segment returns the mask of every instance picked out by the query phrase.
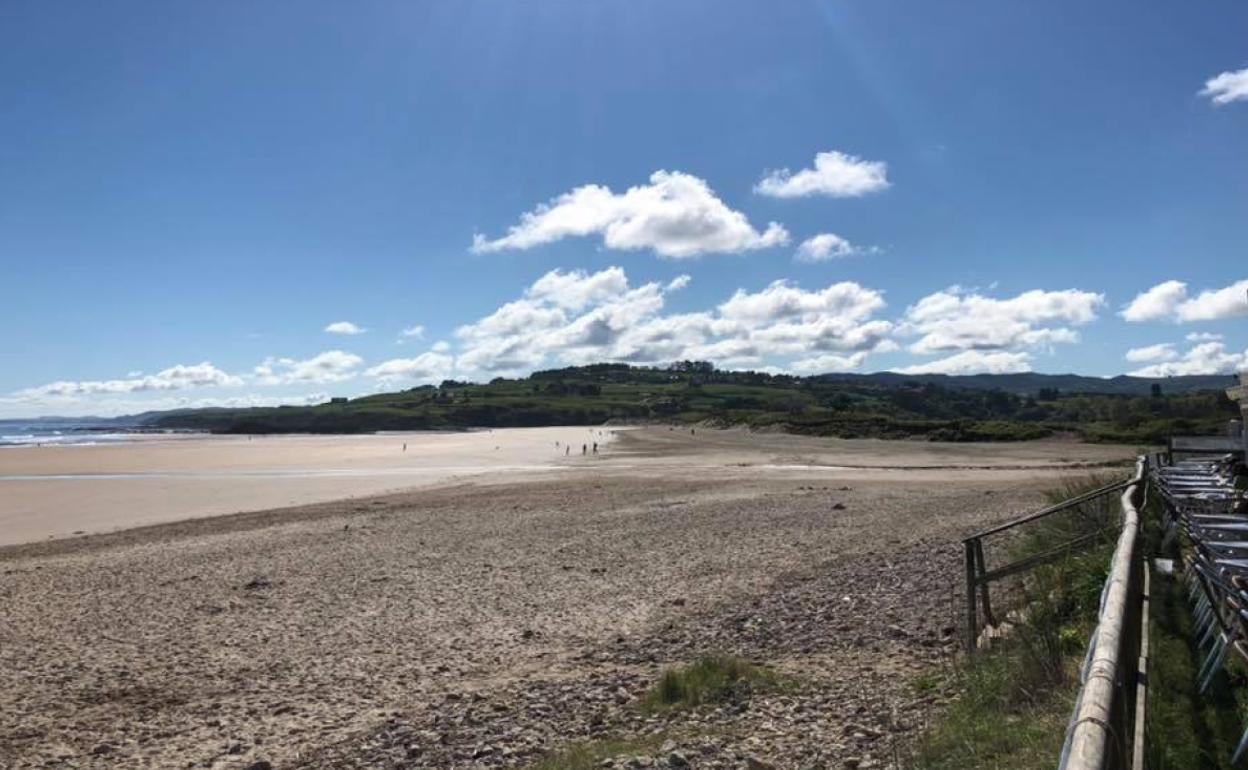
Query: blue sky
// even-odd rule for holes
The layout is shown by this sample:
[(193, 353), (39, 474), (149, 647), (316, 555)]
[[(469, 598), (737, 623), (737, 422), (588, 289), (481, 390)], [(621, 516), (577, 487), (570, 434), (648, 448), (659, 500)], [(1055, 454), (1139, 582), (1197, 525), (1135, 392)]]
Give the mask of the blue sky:
[[(1242, 3), (1098, 2), (496, 2), (292, 3), (9, 3), (0, 4), (0, 361), (0, 416), (122, 412), (182, 405), (289, 402), (391, 389), (449, 377), (483, 379), (594, 359), (656, 363), (696, 355), (729, 367), (805, 372), (853, 370), (1200, 373), (1248, 365), (1248, 7)], [(362, 333), (325, 331), (343, 321)]]

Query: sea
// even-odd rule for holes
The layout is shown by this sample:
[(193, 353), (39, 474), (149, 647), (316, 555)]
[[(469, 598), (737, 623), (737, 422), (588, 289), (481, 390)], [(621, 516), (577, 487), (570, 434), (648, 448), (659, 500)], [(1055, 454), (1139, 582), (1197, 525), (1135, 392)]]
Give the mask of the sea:
[(16, 420), (0, 419), (0, 448), (26, 447), (52, 445), (96, 445), (128, 442), (168, 431), (157, 431), (121, 421), (101, 419), (61, 419), (43, 418), (35, 420)]

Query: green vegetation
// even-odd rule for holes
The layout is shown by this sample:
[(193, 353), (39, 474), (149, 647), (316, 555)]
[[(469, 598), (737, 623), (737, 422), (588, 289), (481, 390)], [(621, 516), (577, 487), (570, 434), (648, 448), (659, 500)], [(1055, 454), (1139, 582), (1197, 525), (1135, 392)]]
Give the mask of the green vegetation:
[[(1232, 659), (1229, 673), (1220, 674), (1205, 694), (1197, 693), (1196, 674), (1203, 658), (1195, 648), (1191, 613), (1184, 586), (1178, 579), (1153, 572), (1151, 585), (1149, 694), (1147, 728), (1148, 742), (1147, 765), (1155, 770), (1229, 770), (1231, 757), (1241, 732), (1248, 722), (1248, 676), (1240, 661)], [(1154, 500), (1146, 518), (1145, 539), (1147, 553), (1158, 553), (1162, 538), (1160, 504)], [(1178, 558), (1179, 544), (1173, 542), (1162, 558)]]
[[(720, 705), (746, 702), (753, 694), (786, 690), (793, 685), (790, 681), (770, 669), (728, 655), (707, 655), (689, 665), (665, 670), (655, 684), (643, 697), (638, 705), (641, 712), (651, 714), (710, 704)], [(549, 754), (533, 766), (533, 770), (586, 770), (601, 767), (604, 760), (624, 756), (655, 753), (667, 736), (663, 734), (635, 737), (621, 736), (574, 743)]]
[[(1116, 534), (1112, 525), (1117, 512), (1118, 495), (1111, 494), (1031, 524), (1009, 547), (1010, 561), (1046, 551), (1084, 535), (1089, 540), (1062, 559), (1029, 572), (1023, 582), (1016, 623), (1006, 638), (955, 669), (952, 685), (959, 696), (917, 741), (913, 766), (933, 770), (1010, 767), (1025, 770), (1053, 767), (1060, 751), (1078, 683), (1078, 669), (1096, 621), (1100, 592), (1105, 580)], [(1058, 502), (1105, 485), (1115, 479), (1091, 478), (1052, 491), (1050, 501)]]
[(775, 672), (731, 656), (713, 655), (703, 657), (689, 666), (665, 670), (659, 681), (643, 699), (642, 710), (652, 712), (687, 707), (694, 707), (709, 703), (735, 703), (747, 700), (752, 694), (784, 689), (790, 685)]
[(1047, 388), (1030, 395), (978, 387), (946, 387), (921, 378), (909, 379), (896, 375), (847, 378), (836, 376), (800, 377), (753, 372), (723, 372), (704, 362), (686, 362), (662, 369), (603, 364), (537, 372), (524, 379), (498, 378), (484, 385), (447, 381), (442, 384), (306, 407), (193, 410), (154, 414), (147, 418), (147, 425), (228, 433), (356, 433), (377, 431), (600, 424), (614, 420), (739, 426), (817, 436), (911, 438), (951, 441), (1025, 441), (1064, 432), (1099, 442), (1159, 443), (1172, 434), (1217, 433), (1237, 412), (1221, 390), (1164, 395), (1074, 394)]
[(624, 756), (648, 754), (656, 751), (664, 737), (660, 735), (650, 735), (634, 738), (610, 738), (576, 743), (550, 754), (532, 766), (533, 770), (595, 770), (601, 766), (604, 760)]

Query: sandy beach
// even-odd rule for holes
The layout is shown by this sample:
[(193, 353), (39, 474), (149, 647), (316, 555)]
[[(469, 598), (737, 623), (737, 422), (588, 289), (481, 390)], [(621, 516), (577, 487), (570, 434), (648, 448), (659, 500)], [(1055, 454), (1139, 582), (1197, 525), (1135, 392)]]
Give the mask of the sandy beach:
[[(581, 458), (581, 445), (598, 442), (603, 452), (614, 436), (610, 430), (574, 427), (440, 433), (345, 436), (287, 436), (263, 437), (183, 435), (154, 436), (123, 444), (9, 448), (0, 451), (0, 545), (209, 516), (379, 494), (487, 474), (535, 474), (595, 458)], [(564, 448), (574, 444), (576, 455), (565, 455)]]
[[(0, 452), (0, 476), (74, 476), (0, 481), (0, 522), (8, 545), (0, 554), (0, 767), (163, 767), (525, 767), (568, 742), (610, 735), (660, 737), (655, 754), (680, 753), (694, 767), (803, 767), (882, 762), (896, 737), (913, 733), (941, 695), (918, 695), (907, 683), (946, 662), (954, 644), (960, 535), (1042, 505), (1045, 487), (1131, 457), (1132, 449), (1055, 441), (986, 445), (834, 440), (653, 427), (619, 432), (597, 457), (564, 457), (553, 442), (585, 441), (585, 427), (417, 436), (198, 438), (120, 446)], [(758, 700), (745, 710), (657, 718), (640, 715), (634, 704), (663, 668), (712, 651), (735, 653), (773, 666), (802, 682), (799, 691)]]

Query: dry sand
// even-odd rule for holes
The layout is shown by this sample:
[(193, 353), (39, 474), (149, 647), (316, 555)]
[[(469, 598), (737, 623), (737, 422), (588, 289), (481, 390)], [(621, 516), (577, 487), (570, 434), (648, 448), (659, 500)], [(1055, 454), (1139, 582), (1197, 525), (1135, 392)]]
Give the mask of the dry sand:
[[(277, 767), (524, 767), (559, 745), (596, 736), (661, 734), (650, 751), (667, 761), (674, 752), (694, 767), (839, 767), (849, 759), (866, 768), (888, 755), (894, 736), (911, 734), (939, 697), (916, 695), (908, 682), (946, 660), (953, 646), (959, 535), (1038, 506), (1055, 479), (1130, 456), (1130, 449), (1058, 442), (988, 445), (819, 440), (718, 431), (648, 428), (622, 433), (602, 458), (527, 462), (517, 455), (556, 438), (540, 431), (494, 433), (499, 455), (496, 473), (474, 464), (471, 481), (445, 481), (386, 496), (211, 518), (0, 548), (0, 767)], [(662, 668), (710, 651), (733, 652), (777, 667), (802, 683), (798, 692), (758, 699), (743, 707), (647, 719), (634, 705)], [(150, 513), (112, 525), (205, 514), (197, 490), (228, 490), (238, 478), (187, 479), (184, 472), (223, 462), (232, 474), (246, 469), (244, 442), (227, 439), (146, 448), (146, 467), (179, 472), (177, 491), (164, 509), (138, 480), (93, 516), (124, 516), (126, 495), (136, 496)], [(400, 468), (386, 456), (396, 437), (274, 439), (252, 456), (268, 468)], [(102, 481), (35, 481), (67, 507), (89, 495), (61, 487)], [(311, 479), (297, 477), (282, 490), (292, 495)], [(26, 459), (25, 473), (55, 470)], [(110, 458), (109, 473), (136, 466)], [(404, 477), (377, 483), (412, 484), (428, 480)], [(481, 434), (444, 440), (481, 442)], [(558, 469), (526, 472), (524, 464)]]

